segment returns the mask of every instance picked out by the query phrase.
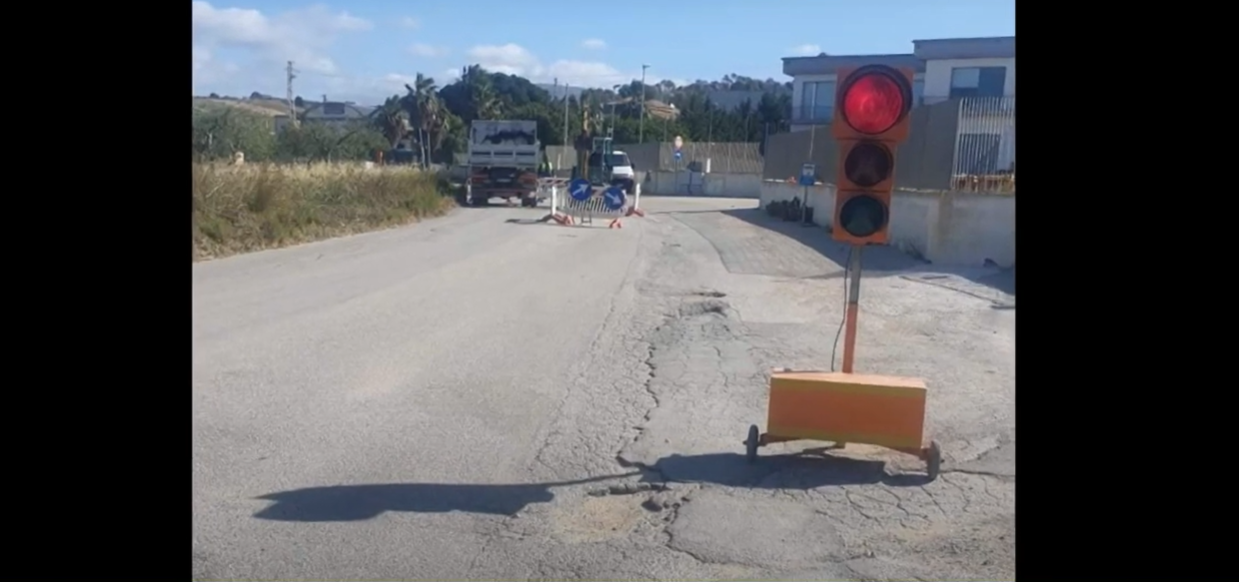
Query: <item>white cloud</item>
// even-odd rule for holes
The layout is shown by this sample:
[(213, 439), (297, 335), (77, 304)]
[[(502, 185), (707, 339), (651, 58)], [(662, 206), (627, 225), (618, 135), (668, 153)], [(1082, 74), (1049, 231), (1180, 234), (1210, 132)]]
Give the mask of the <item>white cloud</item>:
[(413, 84), (416, 78), (415, 76), (395, 73), (389, 73), (384, 76), (383, 81), (386, 83), (396, 87), (401, 87), (405, 84)]
[(409, 47), (409, 52), (415, 56), (424, 57), (434, 57), (443, 56), (448, 53), (448, 49), (445, 47), (441, 47), (420, 43), (416, 43)]
[(468, 52), (468, 56), (477, 61), (487, 71), (526, 76), (541, 67), (538, 60), (534, 55), (524, 48), (512, 43), (502, 45), (481, 45), (471, 48)]
[(418, 19), (411, 17), (405, 16), (400, 21), (400, 26), (404, 28), (411, 29), (415, 29), (419, 28), (421, 23)]
[(334, 62), (326, 55), (326, 51), (341, 34), (370, 30), (370, 22), (344, 12), (332, 13), (325, 6), (319, 5), (269, 16), (255, 9), (229, 8), (219, 9), (204, 1), (194, 1), (192, 5), (192, 35), (194, 48), (202, 54), (209, 54), (219, 49), (237, 49), (249, 52), (255, 56), (270, 63), (281, 63), (292, 59), (300, 69), (322, 73), (335, 73), (337, 68)]
[(196, 73), (208, 65), (212, 58), (211, 52), (205, 48), (200, 46), (192, 46), (192, 70)]
[(820, 46), (815, 44), (802, 44), (791, 49), (793, 53), (802, 56), (815, 56), (822, 52)]
[[(609, 88), (615, 85), (628, 83), (640, 77), (640, 73), (625, 73), (603, 62), (568, 60), (559, 60), (549, 63), (544, 63), (527, 49), (512, 43), (501, 45), (482, 45), (473, 47), (467, 53), (473, 63), (479, 64), (488, 71), (523, 76), (533, 81), (547, 83), (557, 78), (561, 84), (583, 87), (602, 87)], [(646, 83), (655, 84), (659, 79), (653, 76), (649, 76)]]
[(582, 48), (593, 50), (600, 50), (606, 48), (606, 43), (601, 39), (592, 38), (584, 40), (581, 44)]

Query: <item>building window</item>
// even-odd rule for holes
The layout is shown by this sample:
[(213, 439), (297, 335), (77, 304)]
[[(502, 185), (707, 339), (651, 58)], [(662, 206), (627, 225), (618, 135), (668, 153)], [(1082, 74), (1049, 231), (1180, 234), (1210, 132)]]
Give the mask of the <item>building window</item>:
[(953, 68), (951, 73), (950, 98), (979, 97), (1002, 97), (1004, 93), (1006, 67), (969, 67), (965, 68)]
[(820, 82), (805, 82), (802, 87), (802, 100), (800, 113), (797, 117), (806, 120), (820, 120), (830, 118), (833, 113), (836, 85), (836, 81), (824, 81)]

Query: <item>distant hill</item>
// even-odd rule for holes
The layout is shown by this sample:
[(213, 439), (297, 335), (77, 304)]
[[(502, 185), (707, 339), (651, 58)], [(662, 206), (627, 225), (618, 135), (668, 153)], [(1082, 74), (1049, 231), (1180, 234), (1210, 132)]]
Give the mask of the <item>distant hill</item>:
[(272, 98), (261, 98), (257, 99), (222, 97), (205, 97), (193, 96), (193, 105), (194, 109), (207, 110), (225, 108), (233, 108), (257, 114), (269, 116), (285, 115), (289, 112), (285, 101)]
[(579, 97), (586, 88), (582, 87), (573, 87), (557, 86), (553, 84), (537, 83), (536, 86), (547, 91), (555, 98), (562, 98), (566, 90), (567, 94), (572, 97)]

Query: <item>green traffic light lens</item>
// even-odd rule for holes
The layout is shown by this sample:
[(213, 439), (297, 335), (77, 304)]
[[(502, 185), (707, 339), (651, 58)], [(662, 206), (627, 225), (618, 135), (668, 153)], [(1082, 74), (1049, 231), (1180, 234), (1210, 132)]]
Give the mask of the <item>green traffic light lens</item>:
[(870, 236), (878, 232), (886, 225), (888, 218), (888, 211), (884, 204), (874, 197), (866, 195), (860, 195), (845, 201), (840, 210), (839, 221), (842, 228), (851, 236), (861, 238)]
[(889, 178), (893, 168), (894, 162), (892, 153), (882, 144), (875, 142), (860, 142), (848, 152), (844, 161), (844, 172), (847, 179), (862, 188), (870, 188)]

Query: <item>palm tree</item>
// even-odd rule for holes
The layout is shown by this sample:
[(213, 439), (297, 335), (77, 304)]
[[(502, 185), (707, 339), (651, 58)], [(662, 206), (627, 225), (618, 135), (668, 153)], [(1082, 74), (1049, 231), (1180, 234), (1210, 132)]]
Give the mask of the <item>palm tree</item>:
[(471, 105), (476, 114), (476, 118), (481, 119), (496, 119), (502, 116), (502, 108), (501, 103), (493, 88), (488, 81), (471, 87)]
[(406, 84), (407, 93), (402, 99), (402, 103), (405, 109), (414, 121), (413, 125), (417, 128), (423, 165), (428, 163), (433, 152), (428, 146), (430, 141), (429, 137), (441, 130), (442, 121), (442, 107), (437, 94), (438, 89), (434, 79), (418, 73), (412, 85)]
[(461, 79), (467, 89), (469, 113), (472, 114), (469, 120), (476, 119), (494, 119), (501, 116), (501, 103), (494, 90), (489, 73), (478, 65), (471, 65), (461, 69)]
[(409, 130), (408, 116), (401, 103), (401, 99), (398, 95), (387, 98), (383, 105), (376, 111), (374, 119), (376, 127), (388, 140), (392, 148), (396, 147), (400, 140), (406, 136)]

